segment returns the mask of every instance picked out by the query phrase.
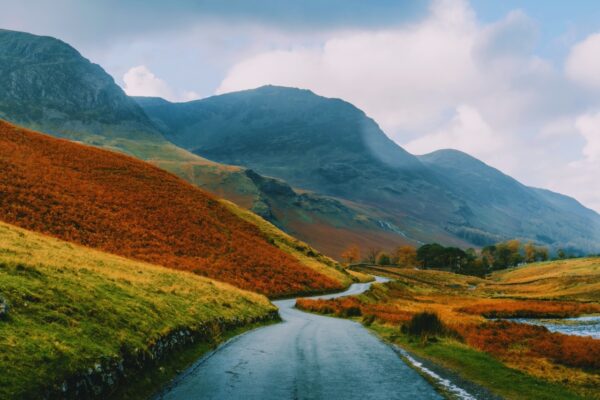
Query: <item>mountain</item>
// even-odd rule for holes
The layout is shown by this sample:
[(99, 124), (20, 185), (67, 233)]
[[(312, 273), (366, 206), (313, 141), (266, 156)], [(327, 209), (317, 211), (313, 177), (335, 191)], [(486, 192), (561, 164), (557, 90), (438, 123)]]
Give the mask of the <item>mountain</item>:
[(474, 158), (456, 151), (441, 151), (419, 157), (413, 156), (389, 139), (373, 120), (348, 102), (319, 96), (307, 90), (270, 86), (227, 94), (185, 103), (174, 103), (153, 99), (137, 99), (139, 103), (165, 136), (174, 143), (210, 160), (251, 168), (261, 174), (283, 179), (293, 186), (332, 196), (376, 209), (410, 238), (419, 241), (438, 241), (463, 245), (483, 245), (511, 238), (530, 240), (556, 248), (566, 246), (588, 252), (600, 249), (600, 216), (571, 199), (525, 186)]
[(390, 246), (407, 241), (385, 218), (314, 193), (297, 193), (290, 187), (284, 191), (278, 191), (279, 183), (261, 176), (254, 171), (210, 161), (174, 145), (166, 139), (137, 103), (127, 95), (100, 66), (93, 64), (68, 44), (54, 38), (4, 30), (0, 30), (0, 117), (17, 124), (49, 134), (129, 154), (157, 165), (208, 191), (231, 200), (258, 213), (287, 232), (309, 242), (328, 254), (337, 257), (348, 243), (362, 241), (366, 245), (381, 245)]
[[(170, 103), (163, 100), (137, 98), (138, 102), (167, 138), (177, 145), (216, 162), (244, 166), (261, 174), (285, 180), (292, 186), (358, 204), (375, 211), (377, 218), (394, 227), (399, 241), (408, 237), (415, 242), (437, 240), (462, 245), (467, 243), (445, 231), (437, 222), (442, 219), (461, 221), (460, 211), (462, 205), (416, 157), (403, 150), (383, 134), (375, 122), (354, 106), (341, 100), (320, 97), (307, 90), (267, 86), (258, 89), (233, 93), (186, 103)], [(435, 205), (430, 202), (430, 197), (438, 199)]]
[[(56, 39), (9, 31), (0, 32), (0, 117), (46, 133), (133, 155), (169, 171), (198, 186), (252, 210), (287, 232), (334, 256), (350, 243), (359, 243), (365, 248), (387, 248), (404, 243), (438, 242), (461, 246), (481, 245), (514, 237), (578, 251), (599, 251), (598, 215), (568, 197), (524, 186), (498, 172), (487, 171), (472, 159), (452, 163), (441, 153), (419, 157), (410, 154), (388, 138), (375, 122), (354, 106), (342, 100), (325, 98), (306, 90), (269, 86), (186, 103), (173, 103), (157, 98), (128, 98), (101, 67), (91, 63), (70, 46)], [(492, 179), (489, 192), (480, 184), (482, 179)], [(473, 176), (471, 163), (475, 163), (481, 176)]]
[[(350, 278), (332, 265), (323, 264), (316, 253), (296, 257), (281, 250), (256, 226), (241, 218), (211, 195), (165, 171), (128, 156), (51, 137), (20, 128), (0, 121), (0, 209), (0, 220), (28, 229), (129, 258), (192, 272), (234, 284), (239, 287), (276, 297), (300, 293), (341, 289), (350, 282)], [(323, 269), (330, 270), (327, 274), (320, 273)]]
[(5, 30), (0, 30), (0, 100), (0, 118), (7, 119), (19, 124), (34, 127), (43, 126), (54, 134), (69, 137), (87, 139), (83, 134), (113, 139), (150, 139), (161, 140), (162, 136), (148, 120), (141, 108), (122, 91), (110, 76), (103, 71), (101, 67), (88, 61), (78, 51), (58, 39)]
[[(598, 240), (600, 236), (600, 216), (592, 210), (588, 209), (572, 198), (546, 190), (528, 187), (490, 166), (465, 153), (455, 150), (440, 150), (418, 158), (433, 170), (462, 195), (470, 209), (480, 222), (489, 225), (495, 225), (497, 232), (515, 232), (515, 237), (522, 237), (555, 248), (564, 247), (575, 251), (582, 250), (593, 251), (598, 248)], [(473, 242), (488, 243), (482, 233), (467, 227), (457, 226), (455, 232), (464, 237), (470, 237)]]

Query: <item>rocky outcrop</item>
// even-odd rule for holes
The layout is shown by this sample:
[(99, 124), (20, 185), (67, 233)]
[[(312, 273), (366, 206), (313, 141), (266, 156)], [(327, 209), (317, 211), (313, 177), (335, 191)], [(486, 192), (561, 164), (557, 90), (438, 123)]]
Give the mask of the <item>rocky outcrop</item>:
[(8, 318), (9, 309), (9, 305), (7, 300), (5, 300), (1, 295), (0, 298), (0, 320), (3, 320)]
[(154, 126), (137, 103), (128, 97), (107, 73), (99, 66), (84, 58), (78, 51), (58, 39), (19, 32), (0, 30), (0, 118), (22, 125), (60, 136), (80, 140), (83, 134), (109, 136), (116, 138), (144, 138), (151, 137), (163, 139)]
[(120, 386), (135, 378), (142, 371), (158, 367), (158, 362), (170, 353), (183, 350), (188, 346), (200, 342), (218, 344), (223, 333), (254, 323), (264, 323), (280, 319), (277, 311), (273, 311), (260, 317), (251, 319), (245, 318), (236, 318), (230, 319), (220, 318), (190, 327), (183, 327), (176, 329), (165, 335), (154, 339), (146, 349), (122, 347), (118, 357), (104, 357), (95, 361), (85, 370), (75, 372), (61, 381), (52, 383), (46, 390), (38, 390), (25, 398), (37, 399), (42, 398), (47, 400), (58, 399), (105, 399)]

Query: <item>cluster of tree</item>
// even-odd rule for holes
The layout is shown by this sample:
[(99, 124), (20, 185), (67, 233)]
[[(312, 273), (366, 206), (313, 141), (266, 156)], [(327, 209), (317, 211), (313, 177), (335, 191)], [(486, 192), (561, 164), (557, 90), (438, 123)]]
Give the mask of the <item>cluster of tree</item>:
[[(359, 245), (351, 245), (342, 253), (342, 257), (349, 265), (362, 261), (369, 264), (388, 265), (396, 265), (406, 267), (417, 267), (425, 269), (440, 269), (468, 275), (483, 276), (491, 271), (504, 269), (526, 263), (545, 261), (549, 259), (549, 252), (547, 248), (530, 243), (523, 244), (518, 240), (510, 240), (485, 247), (480, 251), (470, 248), (465, 250), (455, 247), (446, 247), (436, 243), (426, 244), (418, 248), (406, 245), (397, 247), (390, 253), (372, 248), (367, 251), (365, 258), (361, 257), (361, 251)], [(557, 257), (567, 258), (566, 254), (559, 252)]]
[(376, 248), (369, 248), (363, 258), (360, 247), (354, 244), (345, 249), (341, 255), (342, 258), (348, 265), (363, 262), (370, 264), (385, 265), (396, 265), (408, 267), (413, 267), (417, 266), (417, 251), (415, 247), (408, 245), (399, 246), (391, 252), (386, 252)]

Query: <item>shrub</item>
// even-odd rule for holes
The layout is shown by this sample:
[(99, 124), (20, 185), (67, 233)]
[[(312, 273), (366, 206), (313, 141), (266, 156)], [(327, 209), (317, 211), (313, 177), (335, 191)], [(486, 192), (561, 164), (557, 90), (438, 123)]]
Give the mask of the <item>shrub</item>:
[(362, 314), (360, 307), (354, 306), (350, 306), (352, 307), (345, 308), (340, 314), (340, 316), (345, 317), (354, 317), (361, 316)]
[(447, 330), (437, 314), (432, 312), (420, 312), (413, 316), (406, 326), (406, 331), (409, 335), (422, 337), (437, 336), (445, 335)]
[(376, 262), (379, 265), (389, 265), (391, 264), (391, 260), (390, 255), (384, 252), (381, 252), (377, 255)]
[(362, 320), (362, 323), (366, 326), (371, 326), (372, 324), (375, 320), (375, 315), (371, 314), (367, 315), (365, 315)]

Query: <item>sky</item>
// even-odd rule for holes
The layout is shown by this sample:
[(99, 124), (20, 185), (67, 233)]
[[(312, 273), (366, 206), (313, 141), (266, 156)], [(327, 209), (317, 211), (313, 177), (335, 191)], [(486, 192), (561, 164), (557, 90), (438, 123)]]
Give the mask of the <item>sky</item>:
[(416, 155), (444, 148), (455, 148), (466, 152), (531, 186), (543, 187), (572, 196), (600, 213), (600, 5), (597, 1), (479, 0), (303, 0), (180, 0), (174, 3), (155, 0), (26, 0), (18, 1), (0, 0), (0, 27), (56, 37), (74, 46), (86, 57), (104, 67), (129, 94), (159, 96), (175, 101), (185, 101), (268, 84), (307, 88), (322, 96), (343, 98), (372, 116), (394, 141)]

